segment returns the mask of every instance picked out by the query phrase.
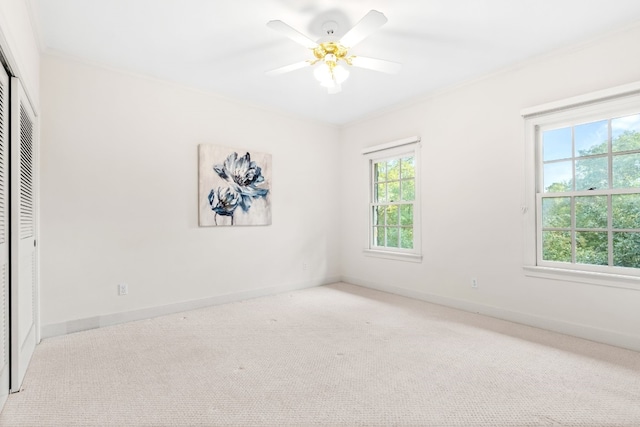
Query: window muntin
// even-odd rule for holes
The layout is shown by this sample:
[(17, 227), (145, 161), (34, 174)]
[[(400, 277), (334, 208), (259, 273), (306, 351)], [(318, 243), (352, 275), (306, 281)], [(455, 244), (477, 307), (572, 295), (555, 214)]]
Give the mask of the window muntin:
[(618, 115), (611, 114), (586, 121), (576, 121), (559, 125), (540, 125), (538, 131), (539, 163), (538, 167), (537, 218), (538, 266), (555, 266), (571, 264), (572, 268), (625, 274), (640, 275), (640, 195), (640, 109), (630, 114)]

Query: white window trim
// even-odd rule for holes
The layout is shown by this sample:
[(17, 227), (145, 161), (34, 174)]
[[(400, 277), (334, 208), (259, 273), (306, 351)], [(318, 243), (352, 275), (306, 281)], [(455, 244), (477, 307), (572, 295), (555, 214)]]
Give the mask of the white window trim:
[(640, 104), (640, 81), (620, 86), (529, 108), (523, 109), (521, 114), (525, 120), (525, 199), (521, 209), (524, 217), (523, 223), (524, 233), (524, 272), (526, 276), (612, 287), (640, 290), (640, 275), (631, 275), (603, 272), (576, 269), (574, 265), (562, 268), (537, 265), (537, 256), (536, 187), (538, 161), (540, 154), (537, 139), (538, 128), (546, 125), (561, 124), (579, 115), (588, 121), (589, 116), (598, 117), (609, 113), (623, 115), (627, 109), (629, 113), (637, 112)]
[[(366, 148), (361, 151), (365, 159), (367, 191), (366, 209), (367, 217), (367, 229), (365, 247), (363, 253), (367, 256), (400, 261), (417, 262), (422, 262), (421, 229), (421, 192), (420, 188), (421, 174), (420, 168), (421, 160), (421, 139), (418, 135)], [(413, 216), (414, 236), (414, 248), (410, 250), (397, 248), (374, 248), (372, 244), (372, 216), (370, 210), (372, 185), (371, 181), (372, 177), (371, 165), (372, 161), (400, 155), (407, 153), (413, 153), (415, 160), (415, 196)]]

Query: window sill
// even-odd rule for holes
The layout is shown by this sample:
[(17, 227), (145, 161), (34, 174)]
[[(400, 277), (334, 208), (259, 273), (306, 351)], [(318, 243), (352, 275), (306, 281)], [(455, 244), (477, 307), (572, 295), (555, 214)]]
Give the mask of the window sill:
[(524, 266), (523, 268), (526, 276), (533, 277), (589, 284), (593, 285), (628, 289), (640, 290), (640, 277), (606, 273), (583, 271), (557, 268), (534, 266)]
[(376, 250), (368, 249), (364, 249), (363, 253), (367, 256), (394, 260), (411, 262), (420, 263), (422, 262), (422, 255), (410, 253), (395, 252)]

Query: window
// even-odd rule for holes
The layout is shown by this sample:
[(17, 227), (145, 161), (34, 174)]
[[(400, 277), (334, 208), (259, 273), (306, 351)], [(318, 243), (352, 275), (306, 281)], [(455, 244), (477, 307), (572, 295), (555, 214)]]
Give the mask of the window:
[[(536, 208), (529, 215), (527, 244), (533, 246), (525, 249), (527, 266), (596, 274), (593, 280), (603, 279), (602, 285), (613, 277), (640, 286), (640, 85), (636, 84), (600, 93), (587, 103), (584, 98), (568, 100), (566, 108), (558, 108), (558, 104), (540, 107), (538, 113), (529, 111), (527, 122), (528, 165), (531, 176), (529, 194), (534, 193), (532, 203)], [(582, 101), (575, 107), (572, 102)]]
[(363, 152), (367, 157), (369, 190), (368, 223), (368, 241), (367, 254), (390, 258), (420, 261), (419, 198), (418, 185), (419, 137), (413, 137), (391, 143), (369, 148)]

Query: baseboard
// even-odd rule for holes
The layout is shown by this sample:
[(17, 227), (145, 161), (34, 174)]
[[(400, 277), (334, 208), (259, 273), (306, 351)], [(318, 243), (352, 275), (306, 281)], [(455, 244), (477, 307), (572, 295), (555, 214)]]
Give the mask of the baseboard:
[(155, 307), (74, 320), (59, 323), (43, 325), (41, 329), (41, 338), (45, 339), (77, 332), (109, 326), (166, 315), (217, 305), (260, 297), (286, 292), (320, 286), (340, 281), (340, 277), (330, 277), (320, 280), (254, 289), (238, 292), (214, 296), (209, 298), (188, 301)]
[(635, 336), (579, 324), (529, 314), (478, 303), (402, 288), (361, 279), (353, 277), (343, 276), (342, 281), (348, 283), (372, 289), (407, 297), (492, 317), (556, 332), (640, 352), (640, 336)]

